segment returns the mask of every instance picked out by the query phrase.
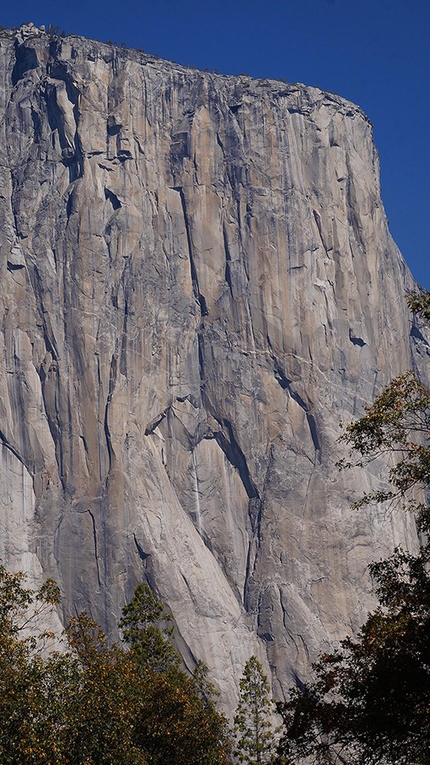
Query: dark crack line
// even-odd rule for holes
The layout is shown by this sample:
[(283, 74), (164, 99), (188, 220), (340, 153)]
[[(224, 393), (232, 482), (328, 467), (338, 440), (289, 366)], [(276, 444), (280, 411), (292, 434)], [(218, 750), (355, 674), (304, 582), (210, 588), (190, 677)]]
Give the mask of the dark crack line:
[(310, 411), (309, 407), (298, 393), (291, 388), (293, 381), (288, 378), (285, 374), (276, 357), (271, 350), (270, 338), (267, 338), (272, 360), (273, 361), (275, 378), (283, 390), (286, 390), (289, 395), (301, 408), (305, 414), (311, 436), (315, 451), (319, 452), (321, 448), (319, 441), (315, 417)]
[(200, 385), (202, 389), (205, 384), (205, 379), (204, 356), (204, 338), (202, 332), (199, 330), (197, 334), (198, 352), (199, 371)]
[(232, 297), (234, 297), (233, 292), (232, 280), (231, 267), (231, 257), (230, 250), (228, 242), (227, 233), (225, 226), (223, 228), (223, 237), (225, 256), (226, 261), (225, 270), (225, 280), (229, 287)]
[(208, 311), (205, 297), (200, 292), (198, 279), (192, 247), (191, 236), (189, 225), (189, 221), (186, 206), (186, 202), (182, 187), (174, 187), (174, 189), (180, 196), (186, 232), (188, 251), (192, 282), (194, 295), (199, 304), (202, 316), (208, 315)]
[(92, 522), (93, 531), (94, 549), (96, 567), (98, 583), (101, 588), (101, 583), (99, 563), (98, 548), (96, 525), (94, 516), (91, 510), (89, 509), (86, 511), (88, 512)]
[(32, 474), (30, 470), (23, 457), (19, 453), (17, 449), (12, 445), (2, 431), (0, 429), (0, 439), (3, 444), (18, 460), (25, 468), (32, 478)]
[(111, 468), (114, 455), (114, 451), (112, 445), (112, 441), (110, 432), (108, 418), (109, 420), (109, 409), (111, 402), (113, 393), (115, 389), (117, 373), (117, 360), (115, 356), (112, 356), (111, 363), (109, 383), (109, 391), (105, 406), (104, 423), (104, 429), (108, 453), (109, 459), (109, 472)]
[(318, 230), (320, 239), (324, 250), (328, 258), (328, 255), (329, 249), (328, 249), (324, 239), (322, 226), (321, 217), (319, 213), (314, 209), (313, 210), (313, 214)]
[(250, 570), (251, 564), (251, 556), (253, 543), (251, 539), (248, 543), (248, 548), (246, 564), (246, 571), (244, 584), (243, 591), (243, 603), (246, 610), (248, 610), (248, 590), (251, 576), (254, 572), (254, 565), (253, 567), (253, 571)]
[(150, 423), (146, 426), (144, 433), (145, 436), (148, 436), (152, 434), (167, 415), (170, 408), (170, 406), (164, 410)]
[(228, 438), (220, 431), (214, 433), (214, 438), (224, 453), (231, 464), (238, 472), (246, 492), (249, 499), (259, 499), (259, 493), (250, 475), (249, 470), (245, 456), (235, 438), (233, 433), (233, 429), (231, 424), (228, 420), (224, 420), (223, 424), (228, 432)]

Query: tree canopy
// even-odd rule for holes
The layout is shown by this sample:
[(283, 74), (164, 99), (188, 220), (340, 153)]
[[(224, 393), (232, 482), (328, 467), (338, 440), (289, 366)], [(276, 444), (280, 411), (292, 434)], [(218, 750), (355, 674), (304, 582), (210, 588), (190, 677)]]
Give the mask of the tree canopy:
[(128, 649), (116, 643), (110, 646), (101, 628), (84, 613), (73, 619), (64, 632), (65, 650), (61, 653), (52, 649), (46, 654), (47, 633), (25, 637), (23, 629), (29, 630), (42, 609), (58, 604), (59, 592), (54, 582), (48, 580), (38, 592), (26, 587), (23, 573), (12, 574), (0, 565), (0, 762), (4, 765), (151, 765), (173, 762), (179, 765), (224, 765), (230, 760), (226, 720), (216, 709), (216, 692), (208, 680), (206, 668), (199, 661), (192, 677), (180, 669), (180, 658), (170, 640), (172, 628), (164, 626), (170, 619), (147, 585), (139, 585), (130, 603), (124, 608), (120, 625)]
[(275, 737), (272, 723), (275, 707), (270, 691), (269, 685), (261, 664), (255, 656), (251, 656), (245, 665), (244, 670), (240, 683), (240, 691), (238, 704), (234, 720), (235, 749), (234, 753), (238, 761), (253, 765), (268, 765), (273, 762), (275, 751)]

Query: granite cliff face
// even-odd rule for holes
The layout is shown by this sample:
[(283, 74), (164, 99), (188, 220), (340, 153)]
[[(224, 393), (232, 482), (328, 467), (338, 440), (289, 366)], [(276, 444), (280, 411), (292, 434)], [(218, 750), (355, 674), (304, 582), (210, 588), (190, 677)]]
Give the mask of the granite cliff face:
[(427, 346), (412, 324), (402, 295), (414, 283), (389, 233), (379, 193), (378, 161), (368, 120), (355, 105), (315, 88), (204, 73), (129, 51), (75, 37), (52, 38), (31, 26), (0, 37), (0, 218), (1, 317), (0, 416), (0, 555), (8, 566), (27, 569), (34, 579), (55, 576), (65, 594), (63, 617), (84, 607), (110, 631), (137, 582), (146, 578), (173, 612), (185, 661), (206, 660), (222, 690), (225, 704), (232, 706), (245, 659), (256, 652), (271, 670), (274, 690), (280, 696), (293, 675), (301, 675), (319, 650), (358, 626), (372, 603), (365, 566), (397, 541), (415, 542), (412, 521), (349, 509), (349, 502), (378, 479), (378, 470), (345, 474), (337, 472), (339, 421), (354, 418), (390, 378), (426, 358)]

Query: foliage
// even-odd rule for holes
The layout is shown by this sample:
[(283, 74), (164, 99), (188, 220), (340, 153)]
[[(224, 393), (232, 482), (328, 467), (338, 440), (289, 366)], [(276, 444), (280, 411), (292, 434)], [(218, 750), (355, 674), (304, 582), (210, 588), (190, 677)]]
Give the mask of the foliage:
[(46, 644), (46, 633), (40, 633), (39, 638), (22, 636), (22, 629), (29, 630), (44, 608), (58, 603), (58, 587), (50, 580), (37, 592), (25, 587), (23, 574), (10, 574), (0, 565), (0, 762), (5, 765), (147, 765), (172, 762), (182, 765), (226, 765), (229, 760), (226, 720), (216, 709), (214, 689), (207, 679), (207, 669), (199, 662), (192, 678), (179, 669), (179, 656), (170, 643), (171, 627), (157, 627), (158, 620), (169, 621), (161, 605), (146, 586), (139, 586), (131, 602), (125, 607), (120, 624), (130, 650), (118, 644), (109, 645), (102, 630), (84, 613), (73, 619), (65, 631), (66, 650), (61, 654), (51, 650), (44, 658), (38, 647)]
[(270, 689), (261, 665), (254, 655), (246, 663), (240, 683), (240, 691), (239, 700), (234, 721), (235, 749), (234, 754), (240, 762), (245, 762), (249, 765), (263, 765), (273, 762), (275, 750), (275, 735), (273, 730), (272, 721), (275, 710), (274, 703), (270, 695)]
[[(397, 765), (428, 765), (430, 760), (430, 544), (426, 535), (418, 553), (413, 555), (397, 548), (389, 558), (372, 564), (370, 570), (380, 605), (369, 616), (355, 639), (348, 638), (341, 643), (339, 649), (322, 656), (314, 666), (314, 681), (292, 690), (286, 703), (277, 705), (284, 722), (284, 731), (279, 747), (279, 757), (286, 763), (295, 763), (306, 758), (315, 763), (344, 762), (366, 765), (388, 764)], [(388, 471), (389, 488), (365, 495), (355, 506), (399, 498), (405, 507), (415, 512), (420, 530), (430, 531), (430, 514), (426, 502), (418, 498), (430, 487), (430, 393), (413, 372), (407, 372), (390, 383), (360, 419), (346, 427), (342, 440), (349, 444), (357, 458), (340, 466), (363, 465), (382, 454), (391, 455), (392, 464)], [(426, 321), (430, 320), (430, 293), (409, 295), (408, 303), (412, 311)]]
[(425, 320), (425, 322), (430, 323), (430, 292), (426, 291), (416, 292), (410, 293), (407, 297), (407, 302), (409, 307), (413, 314)]
[(58, 36), (63, 37), (64, 37), (68, 36), (65, 30), (60, 28), (60, 26), (50, 23), (46, 31), (49, 36), (58, 37)]
[[(354, 506), (358, 507), (373, 502), (382, 502), (401, 498), (405, 505), (416, 513), (420, 529), (427, 531), (430, 527), (430, 519), (426, 503), (417, 501), (415, 488), (427, 490), (430, 484), (430, 390), (423, 385), (414, 372), (409, 371), (392, 380), (370, 406), (366, 407), (364, 416), (346, 426), (340, 440), (348, 444), (356, 457), (351, 460), (341, 460), (339, 467), (346, 468), (356, 465), (362, 466), (382, 455), (389, 455), (394, 464), (388, 471), (387, 480), (390, 488), (364, 495)], [(410, 294), (407, 301), (413, 313), (427, 320), (430, 319), (430, 292)]]
[[(178, 668), (181, 662), (181, 657), (172, 644), (170, 639), (173, 633), (172, 618), (170, 614), (166, 613), (162, 605), (156, 598), (147, 584), (141, 583), (137, 587), (130, 603), (123, 609), (121, 618), (118, 625), (122, 632), (124, 642), (130, 645), (131, 650), (135, 653), (140, 663), (156, 672), (166, 672)], [(166, 624), (160, 627), (160, 623)]]
[(408, 765), (427, 762), (430, 750), (430, 723), (428, 712), (430, 705), (430, 579), (427, 568), (430, 555), (424, 550), (416, 557), (397, 549), (390, 559), (371, 565), (381, 604), (368, 618), (355, 640), (348, 638), (342, 642), (339, 650), (323, 655), (314, 666), (315, 680), (306, 686), (294, 689), (287, 702), (278, 706), (284, 720), (284, 733), (279, 749), (289, 763), (308, 756), (318, 763), (328, 761), (335, 753), (346, 762), (370, 765), (383, 762)]
[(161, 673), (150, 673), (149, 682), (140, 684), (140, 714), (136, 723), (135, 741), (148, 755), (148, 763), (161, 764), (171, 762), (177, 765), (226, 765), (229, 761), (229, 749), (226, 720), (217, 712), (215, 706), (203, 704), (193, 685), (193, 679), (183, 676), (181, 682), (172, 681), (172, 678)]
[(36, 592), (24, 586), (25, 576), (21, 573), (11, 574), (0, 564), (0, 761), (6, 765), (16, 765), (27, 762), (44, 763), (50, 760), (55, 764), (56, 740), (56, 696), (50, 697), (53, 676), (57, 672), (51, 661), (42, 661), (38, 651), (44, 647), (51, 634), (39, 631), (37, 635), (26, 635), (33, 628), (37, 634), (38, 620), (46, 610), (57, 604), (59, 595), (57, 586), (50, 579)]
[(140, 765), (147, 762), (145, 755), (135, 744), (133, 738), (134, 700), (133, 693), (135, 669), (127, 654), (118, 645), (108, 646), (104, 632), (84, 613), (73, 619), (66, 631), (69, 645), (77, 659), (78, 667), (63, 714), (67, 729), (67, 751), (71, 765), (79, 765), (83, 763), (97, 763), (97, 765), (110, 765), (110, 763), (124, 763), (124, 765)]
[(366, 408), (364, 416), (346, 427), (342, 440), (348, 443), (355, 453), (359, 455), (355, 463), (351, 461), (340, 463), (340, 467), (348, 467), (354, 464), (363, 465), (383, 454), (388, 454), (395, 460), (394, 465), (388, 471), (388, 480), (389, 488), (364, 495), (354, 506), (359, 507), (370, 502), (380, 502), (402, 498), (406, 506), (415, 511), (421, 528), (427, 531), (428, 523), (427, 505), (417, 502), (413, 490), (417, 487), (427, 488), (430, 483), (430, 450), (429, 445), (430, 423), (430, 392), (419, 380), (414, 372), (407, 372), (391, 381), (371, 406)]

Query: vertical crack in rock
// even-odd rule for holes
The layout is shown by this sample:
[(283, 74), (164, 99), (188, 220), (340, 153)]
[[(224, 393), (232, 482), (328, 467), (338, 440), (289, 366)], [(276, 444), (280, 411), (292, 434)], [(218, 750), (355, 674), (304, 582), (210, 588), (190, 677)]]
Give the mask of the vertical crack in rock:
[(232, 297), (234, 297), (233, 290), (231, 268), (231, 258), (226, 229), (224, 225), (223, 230), (223, 238), (225, 257), (226, 261), (225, 268), (225, 280), (229, 286), (230, 292)]
[(347, 175), (346, 184), (347, 208), (348, 221), (357, 243), (362, 253), (366, 253), (366, 244), (363, 238), (363, 229), (362, 225), (359, 205), (357, 203), (357, 195), (354, 174), (352, 171), (351, 162), (347, 153), (346, 158)]
[(251, 520), (251, 525), (255, 530), (252, 537), (249, 541), (248, 545), (243, 593), (243, 603), (245, 610), (249, 613), (258, 614), (258, 604), (255, 597), (255, 587), (258, 592), (258, 581), (256, 581), (257, 562), (261, 549), (261, 533), (262, 511), (262, 501), (256, 498), (249, 500), (249, 515), (251, 519), (253, 515), (257, 520), (257, 524)]
[(132, 284), (132, 256), (125, 259), (118, 286), (112, 293), (112, 304), (118, 311), (120, 307), (118, 299), (120, 289), (122, 290), (123, 300), (123, 318), (121, 332), (119, 372), (125, 377), (127, 377), (127, 354), (128, 336), (129, 314), (129, 297), (130, 281)]
[(222, 431), (215, 431), (213, 436), (228, 460), (238, 473), (248, 497), (248, 513), (253, 537), (250, 541), (248, 547), (243, 593), (243, 605), (249, 611), (249, 589), (255, 569), (261, 534), (262, 504), (258, 490), (250, 474), (246, 458), (234, 435), (233, 426), (228, 420), (224, 419), (221, 424), (223, 428), (227, 430), (227, 435)]
[(313, 443), (317, 459), (320, 459), (320, 445), (315, 417), (310, 411), (309, 407), (298, 393), (292, 387), (293, 381), (287, 378), (283, 370), (275, 356), (273, 354), (269, 338), (267, 338), (272, 360), (274, 365), (274, 370), (275, 378), (282, 389), (286, 390), (290, 396), (304, 411)]
[(36, 263), (30, 263), (27, 268), (31, 283), (34, 297), (36, 303), (38, 314), (38, 318), (42, 322), (44, 338), (46, 349), (52, 356), (57, 363), (59, 353), (54, 333), (52, 327), (50, 317), (50, 313), (46, 308), (44, 302), (45, 293), (43, 276), (40, 273)]
[(255, 540), (249, 540), (248, 544), (246, 564), (246, 570), (243, 589), (243, 602), (244, 608), (248, 611), (250, 610), (249, 603), (249, 590), (251, 577), (254, 572), (255, 568)]
[(100, 588), (102, 584), (100, 574), (100, 567), (98, 545), (97, 532), (95, 518), (93, 513), (89, 508), (87, 511), (91, 519), (93, 532), (94, 550), (94, 557), (96, 568), (98, 584), (99, 584)]
[(109, 460), (109, 473), (111, 468), (114, 457), (114, 451), (112, 445), (112, 440), (109, 425), (109, 409), (111, 402), (113, 393), (115, 389), (117, 376), (117, 359), (115, 355), (113, 355), (111, 361), (109, 384), (109, 390), (105, 406), (104, 423), (104, 429)]
[(182, 187), (174, 187), (174, 191), (179, 193), (181, 202), (185, 226), (187, 241), (188, 251), (193, 289), (194, 295), (200, 307), (201, 315), (206, 316), (208, 315), (208, 311), (205, 297), (201, 293), (199, 287), (198, 277), (193, 252), (191, 235), (185, 197)]
[(47, 355), (37, 371), (41, 382), (41, 388), (45, 412), (49, 428), (57, 454), (57, 460), (59, 467), (61, 464), (61, 459), (60, 414), (58, 410), (58, 390), (59, 386), (58, 371), (58, 364), (54, 350), (45, 332), (44, 335), (45, 344), (47, 351)]
[(323, 231), (322, 223), (320, 214), (314, 209), (313, 210), (313, 214), (318, 230), (321, 242), (324, 250), (327, 256), (330, 248), (328, 247), (326, 243), (325, 238)]

